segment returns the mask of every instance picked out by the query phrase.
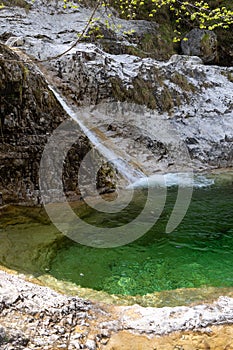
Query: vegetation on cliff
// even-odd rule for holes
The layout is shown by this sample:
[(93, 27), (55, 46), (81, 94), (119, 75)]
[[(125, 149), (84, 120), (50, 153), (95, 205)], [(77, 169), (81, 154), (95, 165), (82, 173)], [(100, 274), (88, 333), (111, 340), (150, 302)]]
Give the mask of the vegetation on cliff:
[[(178, 0), (100, 0), (96, 2), (84, 0), (76, 0), (75, 3), (88, 5), (93, 4), (98, 8), (102, 7), (106, 9), (114, 7), (116, 9), (119, 16), (125, 19), (138, 19), (153, 20), (164, 23), (169, 19), (173, 26), (175, 36), (172, 38), (175, 42), (180, 40), (184, 29), (191, 29), (198, 26), (201, 29), (213, 30), (217, 28), (229, 29), (233, 24), (233, 4), (228, 0), (224, 0), (196, 1), (192, 0), (188, 1)], [(64, 9), (68, 6), (75, 8), (77, 6), (66, 0), (64, 0)], [(112, 24), (110, 20), (105, 23), (111, 28)], [(108, 12), (108, 17), (112, 18), (112, 12)], [(96, 20), (95, 18), (91, 20), (91, 24)]]

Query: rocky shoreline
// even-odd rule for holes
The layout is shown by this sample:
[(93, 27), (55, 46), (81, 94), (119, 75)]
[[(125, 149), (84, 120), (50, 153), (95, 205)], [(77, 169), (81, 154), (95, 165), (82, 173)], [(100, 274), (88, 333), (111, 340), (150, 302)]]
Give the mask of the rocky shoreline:
[[(58, 293), (49, 288), (27, 281), (23, 275), (14, 275), (0, 270), (0, 349), (16, 350), (27, 349), (87, 349), (91, 350), (100, 349), (131, 349), (132, 341), (130, 337), (134, 337), (135, 349), (139, 349), (140, 343), (144, 340), (147, 344), (144, 349), (154, 349), (155, 343), (159, 342), (161, 346), (169, 346), (168, 337), (175, 337), (173, 341), (179, 343), (180, 339), (191, 337), (190, 332), (200, 340), (208, 335), (209, 342), (212, 334), (217, 334), (213, 327), (233, 324), (233, 298), (222, 296), (212, 303), (185, 307), (186, 306), (155, 308), (143, 308), (138, 305), (128, 306), (112, 306), (108, 304), (93, 302), (81, 299), (77, 296), (69, 296)], [(216, 347), (200, 347), (197, 349), (221, 349)], [(225, 339), (225, 342), (230, 344), (231, 339)], [(124, 343), (122, 343), (125, 338), (129, 340)], [(223, 349), (230, 349), (228, 346)]]
[[(21, 278), (2, 271), (0, 272), (1, 278), (1, 314), (0, 318), (1, 328), (0, 339), (1, 349), (50, 349), (59, 348), (72, 349), (86, 348), (89, 349), (95, 349), (94, 341), (87, 337), (89, 325), (89, 320), (93, 320), (94, 314), (100, 312), (91, 302), (82, 300), (78, 298), (68, 297), (57, 293), (47, 288), (27, 282)], [(79, 326), (82, 332), (75, 332)]]

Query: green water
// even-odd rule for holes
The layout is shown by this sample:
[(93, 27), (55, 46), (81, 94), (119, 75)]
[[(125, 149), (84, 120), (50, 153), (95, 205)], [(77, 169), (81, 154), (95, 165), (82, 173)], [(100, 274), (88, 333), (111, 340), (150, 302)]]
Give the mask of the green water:
[[(37, 276), (49, 274), (57, 279), (74, 283), (83, 287), (104, 291), (111, 294), (130, 295), (143, 295), (158, 291), (171, 290), (179, 288), (218, 287), (233, 287), (233, 174), (216, 177), (215, 185), (194, 190), (192, 201), (184, 220), (174, 232), (169, 234), (165, 234), (165, 228), (171, 213), (177, 194), (177, 188), (173, 187), (169, 189), (165, 208), (159, 220), (149, 232), (135, 242), (121, 247), (108, 249), (87, 247), (76, 243), (59, 233), (46, 216), (42, 209), (11, 207), (0, 212), (0, 235), (1, 239), (0, 254), (0, 264), (24, 272), (32, 273)], [(106, 222), (106, 214), (100, 215), (83, 205), (79, 209), (80, 216), (88, 221), (99, 226), (103, 225), (112, 226), (121, 224), (124, 231), (124, 223), (129, 221), (136, 216), (143, 206), (144, 192), (139, 192), (130, 207), (119, 214), (111, 215)]]
[[(165, 234), (165, 226), (168, 219), (177, 194), (177, 188), (171, 188), (168, 192), (167, 203), (161, 218), (147, 234), (135, 242), (123, 247), (108, 249), (101, 249), (88, 247), (69, 241), (59, 250), (52, 262), (49, 273), (56, 278), (76, 283), (81, 286), (105, 291), (112, 294), (135, 295), (143, 295), (157, 291), (208, 286), (221, 287), (233, 286), (233, 188), (232, 181), (218, 183), (213, 186), (194, 190), (192, 202), (186, 216), (180, 225), (173, 233)], [(97, 221), (98, 225), (105, 220), (101, 216), (97, 220), (96, 213), (90, 211), (88, 216), (89, 222)], [(119, 215), (119, 221), (123, 222), (133, 216), (132, 206), (129, 211)], [(115, 214), (113, 221), (118, 222)]]

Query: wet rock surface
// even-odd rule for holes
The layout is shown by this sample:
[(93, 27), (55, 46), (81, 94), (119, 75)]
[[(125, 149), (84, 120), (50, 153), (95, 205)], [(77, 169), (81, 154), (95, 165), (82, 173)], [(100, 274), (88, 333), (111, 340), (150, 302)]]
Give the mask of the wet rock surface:
[[(143, 104), (156, 111), (156, 116), (163, 127), (167, 123), (178, 131), (180, 139), (187, 145), (194, 169), (232, 166), (233, 134), (232, 94), (233, 88), (232, 67), (224, 68), (213, 66), (204, 66), (199, 58), (175, 55), (168, 62), (159, 62), (154, 59), (128, 55), (126, 48), (141, 39), (145, 27), (156, 34), (157, 27), (144, 22), (133, 38), (105, 33), (111, 36), (111, 47), (106, 48), (108, 39), (101, 45), (82, 43), (61, 58), (43, 63), (53, 84), (76, 105), (82, 106), (106, 102), (114, 103), (118, 101)], [(147, 343), (148, 337), (186, 330), (209, 333), (213, 325), (231, 324), (233, 320), (233, 303), (231, 298), (221, 297), (215, 303), (188, 307), (166, 308), (112, 307), (61, 295), (47, 288), (34, 285), (0, 271), (0, 349), (7, 349), (116, 349), (131, 349), (141, 344), (136, 335), (142, 337), (144, 349), (152, 349), (158, 346)], [(1, 205), (8, 201), (39, 203), (38, 170), (41, 153), (51, 133), (67, 116), (50, 91), (47, 84), (35, 66), (29, 62), (23, 62), (22, 56), (1, 45), (1, 126), (0, 135), (1, 171), (0, 186), (3, 190), (0, 197)], [(43, 59), (60, 53), (67, 49), (82, 29), (91, 13), (90, 9), (63, 10), (57, 1), (38, 1), (33, 4), (29, 12), (29, 7), (13, 9), (7, 7), (1, 10), (0, 15), (4, 20), (0, 30), (1, 41), (11, 46), (19, 47), (34, 59)], [(158, 164), (162, 156), (163, 163), (156, 170), (167, 171), (172, 164), (176, 166), (176, 158), (167, 153), (174, 144), (171, 140), (171, 133), (164, 143), (157, 135), (156, 125), (145, 122), (146, 126), (135, 124), (133, 119), (121, 121), (96, 115), (92, 124), (111, 140), (129, 151), (129, 143), (139, 150), (139, 160), (147, 162), (147, 149), (152, 150)], [(65, 172), (66, 189), (79, 195), (75, 174), (81, 159), (90, 148), (89, 142), (80, 131), (79, 142), (70, 152)], [(127, 344), (119, 340), (115, 343), (108, 342), (113, 333), (125, 340), (121, 330), (133, 332), (133, 340)], [(211, 348), (205, 338), (203, 344), (195, 345), (199, 350)], [(174, 340), (173, 348), (185, 349), (179, 340)], [(225, 343), (225, 349), (230, 349), (231, 344)], [(160, 348), (169, 349), (165, 342)]]
[[(160, 129), (166, 129), (166, 123), (170, 123), (170, 129), (174, 128), (179, 136), (186, 146), (193, 161), (192, 165), (195, 170), (211, 167), (225, 167), (232, 166), (232, 138), (233, 134), (232, 89), (233, 85), (231, 80), (232, 68), (224, 68), (203, 65), (200, 58), (174, 55), (168, 62), (161, 63), (148, 58), (142, 59), (135, 56), (107, 54), (92, 44), (80, 44), (75, 51), (53, 63), (51, 70), (55, 72), (57, 83), (61, 92), (68, 95), (78, 105), (96, 105), (106, 102), (111, 104), (117, 101), (140, 104), (144, 104), (155, 112), (151, 118), (162, 120)], [(157, 146), (162, 141), (156, 132), (157, 128), (147, 119), (147, 113), (142, 112), (139, 124), (134, 119), (125, 117), (123, 125), (117, 115), (113, 117), (103, 114), (99, 117), (92, 112), (93, 118), (87, 118), (90, 125), (97, 127), (114, 142), (121, 140), (121, 148), (124, 148), (124, 143), (133, 143), (134, 153), (137, 148), (141, 148), (141, 152), (146, 156), (151, 149), (156, 148), (161, 157), (164, 157)], [(178, 165), (174, 157), (168, 154), (162, 168), (158, 166), (157, 170), (168, 171), (169, 164)], [(172, 141), (170, 136), (163, 144), (163, 148), (168, 148)], [(135, 157), (140, 161), (144, 157), (139, 153)], [(128, 145), (124, 150), (128, 152)]]
[[(155, 110), (161, 117), (161, 121), (166, 120), (170, 123), (170, 128), (174, 128), (187, 149), (192, 160), (191, 166), (196, 170), (200, 170), (215, 167), (227, 167), (232, 166), (232, 159), (233, 119), (232, 104), (233, 96), (232, 67), (205, 66), (199, 57), (173, 55), (169, 61), (160, 62), (150, 58), (143, 58), (126, 54), (122, 51), (113, 50), (114, 54), (108, 53), (97, 43), (86, 43), (82, 42), (58, 59), (43, 62), (43, 68), (46, 76), (60, 91), (64, 95), (68, 97), (70, 102), (82, 107), (104, 103), (114, 103), (118, 101), (140, 104), (144, 104), (149, 108)], [(59, 2), (52, 1), (48, 4), (37, 0), (28, 12), (21, 8), (15, 9), (5, 7), (0, 14), (9, 20), (2, 25), (0, 35), (2, 40), (12, 45), (19, 45), (28, 54), (37, 59), (45, 59), (65, 51), (77, 39), (77, 33), (81, 32), (92, 10), (86, 8), (68, 9), (64, 10)], [(170, 136), (164, 143), (156, 134), (156, 127), (148, 123), (146, 130), (141, 128), (131, 120), (125, 120), (125, 125), (116, 120), (108, 120), (108, 116), (93, 116), (93, 118), (88, 117), (88, 122), (92, 121), (95, 128), (99, 129), (103, 135), (107, 132), (110, 140), (114, 143), (121, 144), (125, 152), (128, 153), (128, 145), (140, 151), (133, 156), (140, 162), (145, 164), (150, 157), (151, 148), (155, 154), (155, 164), (162, 156), (162, 162), (153, 170), (166, 172), (176, 170), (178, 157), (163, 151), (173, 147)], [(117, 33), (103, 31), (108, 36), (111, 43), (117, 42), (122, 48), (129, 38), (123, 34), (123, 30), (129, 30), (132, 23), (120, 20), (123, 24), (122, 31)], [(136, 21), (133, 25), (138, 28), (132, 39), (137, 44), (144, 31), (156, 32), (157, 28), (155, 23), (152, 30), (151, 23)], [(146, 121), (146, 117), (142, 116), (142, 125)], [(69, 188), (76, 187), (74, 181)], [(183, 167), (187, 163), (183, 160)]]
[(17, 202), (24, 201), (26, 197), (33, 202), (38, 203), (38, 170), (40, 157), (48, 136), (54, 128), (58, 126), (60, 122), (66, 118), (66, 115), (49, 91), (45, 81), (41, 76), (40, 72), (31, 64), (20, 62), (20, 57), (6, 46), (0, 45), (1, 58), (0, 62), (1, 68), (0, 74), (1, 86), (1, 134), (0, 138), (1, 160), (1, 168), (0, 187), (3, 192), (3, 201), (5, 204), (8, 200)]
[[(39, 188), (39, 171), (41, 158), (44, 147), (54, 130), (65, 121), (69, 119), (68, 115), (63, 109), (55, 97), (49, 86), (39, 69), (26, 57), (20, 53), (10, 49), (4, 45), (0, 45), (0, 79), (1, 83), (0, 88), (0, 101), (1, 105), (0, 124), (0, 148), (1, 170), (0, 179), (1, 205), (9, 203), (25, 203), (36, 205), (41, 204), (41, 198)], [(73, 141), (68, 153), (64, 159), (64, 167), (61, 182), (63, 183), (66, 194), (76, 200), (80, 198), (77, 175), (80, 164), (86, 153), (91, 150), (91, 144), (80, 128), (75, 127), (75, 131), (71, 124), (70, 130), (63, 130), (59, 140), (59, 144), (65, 146), (72, 136)], [(59, 185), (54, 180), (54, 175), (51, 170), (51, 165), (48, 161), (45, 165), (43, 171), (44, 176), (50, 184), (50, 190), (54, 192), (55, 201), (60, 199), (56, 192)], [(58, 145), (54, 144), (51, 148), (52, 153), (58, 151)], [(101, 178), (100, 188), (104, 187), (108, 187), (103, 178)], [(54, 171), (58, 171), (59, 163)], [(50, 174), (50, 178), (46, 175)]]
[(191, 350), (195, 349), (202, 350), (220, 350), (218, 349), (231, 350), (232, 348), (232, 340), (233, 342), (232, 333), (233, 326), (214, 326), (203, 331), (185, 332), (176, 332), (171, 334), (167, 336), (159, 337), (152, 337), (138, 336), (134, 334), (124, 331), (114, 335), (110, 340), (106, 347), (103, 348), (106, 350), (115, 350), (113, 349), (129, 350), (133, 349), (138, 350), (144, 349), (149, 350), (153, 350), (157, 349), (162, 350)]

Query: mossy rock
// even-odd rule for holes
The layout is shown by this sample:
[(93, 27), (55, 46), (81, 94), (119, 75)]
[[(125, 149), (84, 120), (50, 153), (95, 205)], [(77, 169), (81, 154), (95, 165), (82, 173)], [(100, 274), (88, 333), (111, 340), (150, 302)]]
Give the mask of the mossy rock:
[(151, 109), (156, 109), (161, 112), (166, 112), (170, 113), (174, 106), (181, 103), (178, 93), (173, 91), (170, 91), (168, 87), (164, 85), (162, 78), (158, 73), (156, 80), (156, 86), (151, 82), (143, 79), (139, 77), (134, 78), (132, 88), (125, 88), (119, 78), (112, 78), (111, 82), (114, 96), (118, 101), (126, 101), (132, 103), (136, 103), (140, 105), (145, 105)]
[(183, 54), (192, 56), (196, 56), (200, 57), (203, 61), (205, 63), (211, 63), (216, 61), (217, 57), (217, 37), (215, 33), (211, 31), (207, 30), (203, 30), (198, 28), (194, 28), (188, 33), (182, 41), (181, 43), (181, 47)]
[(173, 83), (177, 85), (184, 91), (191, 92), (189, 91), (194, 92), (196, 91), (196, 87), (188, 81), (186, 77), (183, 74), (176, 72), (172, 74), (170, 78)]
[(171, 26), (167, 25), (161, 25), (159, 27), (157, 35), (147, 33), (142, 37), (138, 47), (145, 55), (145, 57), (149, 57), (154, 58), (160, 60), (165, 60), (170, 58), (175, 52), (175, 47), (173, 41), (173, 30)]
[(28, 10), (31, 8), (31, 4), (24, 0), (2, 0), (1, 3), (5, 6), (13, 7), (14, 6), (20, 7), (25, 9)]
[(145, 105), (148, 107), (152, 109), (156, 109), (157, 105), (155, 97), (153, 94), (153, 89), (152, 84), (151, 82), (147, 82), (142, 79), (139, 78), (141, 77), (136, 77), (133, 82), (133, 88), (128, 88), (124, 87), (120, 79), (118, 78), (112, 78), (111, 81), (113, 93), (113, 96), (119, 101), (124, 101), (136, 103), (140, 105)]

